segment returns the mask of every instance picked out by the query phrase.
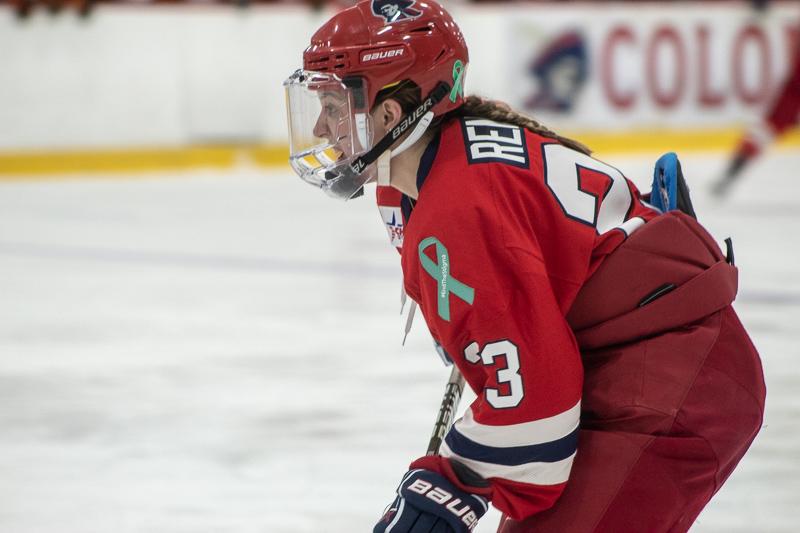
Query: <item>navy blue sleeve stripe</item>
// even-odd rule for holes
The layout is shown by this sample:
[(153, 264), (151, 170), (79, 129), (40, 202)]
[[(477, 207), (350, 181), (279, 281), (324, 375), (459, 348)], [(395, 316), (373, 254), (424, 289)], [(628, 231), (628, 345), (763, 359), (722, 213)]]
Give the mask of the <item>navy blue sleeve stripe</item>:
[(448, 433), (445, 440), (447, 444), (454, 453), (462, 457), (473, 460), (500, 465), (511, 466), (521, 465), (536, 462), (552, 463), (567, 459), (577, 451), (578, 428), (569, 434), (555, 441), (527, 446), (505, 447), (496, 447), (486, 446), (475, 442), (466, 437), (454, 427)]

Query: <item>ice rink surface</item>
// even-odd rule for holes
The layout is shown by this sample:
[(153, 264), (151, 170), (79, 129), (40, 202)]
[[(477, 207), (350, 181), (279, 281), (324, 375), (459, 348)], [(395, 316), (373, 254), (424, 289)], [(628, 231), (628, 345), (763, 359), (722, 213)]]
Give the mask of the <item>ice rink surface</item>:
[[(410, 460), (424, 453), (448, 371), (441, 365), (420, 317), (404, 349), (401, 345), (403, 319), (399, 314), (400, 273), (397, 254), (390, 248), (372, 198), (344, 204), (328, 199), (285, 172), (267, 172), (243, 167), (237, 171), (57, 180), (0, 182), (0, 533), (342, 533), (371, 531)], [(761, 353), (767, 378), (768, 400), (764, 427), (750, 452), (692, 529), (696, 533), (800, 531), (800, 153), (783, 151), (760, 160), (728, 200), (714, 203), (706, 191), (724, 163), (721, 154), (682, 156), (699, 217), (719, 240), (732, 235), (741, 276), (736, 307)], [(647, 190), (654, 156), (603, 158)], [(494, 532), (499, 515), (494, 511), (482, 520), (476, 531)]]

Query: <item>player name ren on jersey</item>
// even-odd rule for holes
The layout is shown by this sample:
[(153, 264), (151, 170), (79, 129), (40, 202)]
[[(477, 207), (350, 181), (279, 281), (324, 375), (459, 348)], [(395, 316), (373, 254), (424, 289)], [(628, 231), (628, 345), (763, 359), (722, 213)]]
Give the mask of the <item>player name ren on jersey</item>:
[(473, 119), (467, 118), (462, 123), (462, 127), (466, 148), (467, 157), (470, 164), (493, 162), (505, 163), (525, 169), (530, 168), (525, 136), (521, 127), (509, 124), (500, 123), (486, 119)]

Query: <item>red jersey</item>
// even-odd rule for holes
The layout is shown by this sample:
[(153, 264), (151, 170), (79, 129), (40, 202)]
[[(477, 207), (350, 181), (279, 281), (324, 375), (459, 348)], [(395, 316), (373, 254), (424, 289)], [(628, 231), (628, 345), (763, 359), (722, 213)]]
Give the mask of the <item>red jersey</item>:
[[(494, 506), (513, 518), (524, 518), (551, 506), (564, 489), (576, 451), (583, 373), (578, 345), (565, 317), (582, 285), (601, 263), (632, 232), (659, 213), (642, 204), (636, 187), (613, 167), (519, 127), (476, 118), (463, 118), (447, 122), (423, 154), (417, 178), (418, 200), (402, 197), (403, 219), (395, 235), (402, 235), (402, 265), (406, 293), (418, 303), (434, 339), (443, 347), (461, 371), (478, 397), (449, 433), (440, 453), (465, 463), (492, 483)], [(381, 209), (388, 227), (391, 221), (392, 205)]]

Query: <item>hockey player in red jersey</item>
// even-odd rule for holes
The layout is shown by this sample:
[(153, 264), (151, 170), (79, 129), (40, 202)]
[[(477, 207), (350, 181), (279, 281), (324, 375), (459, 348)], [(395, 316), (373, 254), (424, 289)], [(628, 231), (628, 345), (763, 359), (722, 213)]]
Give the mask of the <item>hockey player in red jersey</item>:
[(692, 216), (676, 211), (662, 213), (643, 202), (635, 186), (614, 167), (593, 158), (582, 144), (562, 137), (500, 103), (463, 94), (469, 52), (459, 29), (448, 13), (433, 1), (365, 0), (333, 17), (315, 33), (303, 55), (303, 66), (286, 81), (292, 166), (301, 178), (337, 198), (360, 196), (366, 183), (378, 182), (383, 218), (400, 245), (405, 291), (419, 306), (434, 339), (456, 364), (478, 397), (447, 434), (440, 454), (414, 460), (374, 532), (471, 532), (490, 503), (504, 513), (502, 532), (685, 532), (746, 451), (761, 425), (765, 391), (759, 357), (731, 306), (736, 292), (736, 269)]

